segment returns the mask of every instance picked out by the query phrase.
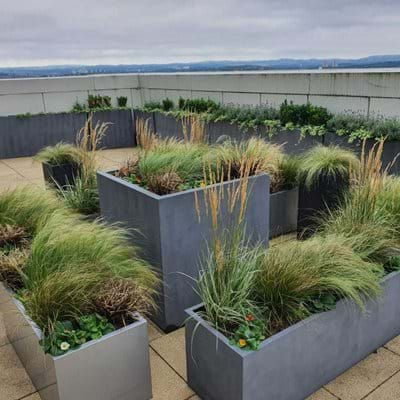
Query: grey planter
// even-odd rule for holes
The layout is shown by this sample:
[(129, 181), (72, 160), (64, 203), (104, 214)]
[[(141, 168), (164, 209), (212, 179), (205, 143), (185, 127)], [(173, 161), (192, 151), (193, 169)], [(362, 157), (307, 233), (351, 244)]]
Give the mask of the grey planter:
[[(155, 130), (160, 137), (164, 139), (173, 137), (179, 139), (183, 139), (184, 137), (183, 130), (183, 126), (184, 120), (179, 120), (171, 116), (169, 116), (159, 112), (155, 112), (154, 115)], [(186, 127), (189, 129), (189, 126)], [(189, 134), (189, 131), (186, 132)]]
[(0, 283), (0, 303), (7, 335), (22, 364), (30, 377), (42, 400), (75, 400), (79, 399), (92, 400), (149, 400), (152, 396), (148, 341), (147, 322), (138, 315), (138, 320), (130, 325), (104, 336), (100, 339), (86, 343), (76, 350), (71, 351), (61, 356), (55, 357), (44, 353), (39, 343), (41, 336), (41, 331), (25, 313), (23, 305), (10, 294), (6, 297), (7, 292)]
[[(112, 223), (120, 223), (131, 231), (132, 243), (141, 248), (141, 255), (153, 265), (160, 274), (162, 281), (158, 312), (154, 317), (156, 323), (165, 331), (169, 331), (180, 326), (186, 318), (185, 309), (200, 302), (194, 287), (195, 283), (193, 279), (199, 278), (199, 259), (204, 254), (213, 235), (211, 215), (207, 214), (204, 202), (204, 189), (195, 189), (163, 196), (159, 196), (140, 187), (107, 173), (99, 172), (97, 176), (100, 201), (101, 214), (105, 221)], [(247, 236), (251, 242), (260, 241), (268, 244), (269, 230), (269, 178), (266, 174), (249, 178), (249, 198), (245, 218), (247, 229)], [(238, 180), (221, 184), (225, 194), (221, 209), (221, 229), (229, 229), (235, 220), (227, 209), (228, 191), (237, 186)], [(201, 212), (201, 223), (198, 217), (195, 192)]]
[(117, 148), (132, 147), (136, 145), (136, 138), (133, 120), (132, 111), (129, 109), (120, 110), (98, 111), (93, 113), (93, 117), (92, 121), (94, 126), (99, 122), (110, 122), (111, 124), (108, 128), (107, 132), (101, 143), (101, 147), (108, 148), (108, 149)]
[(133, 115), (135, 131), (135, 139), (136, 137), (136, 123), (138, 119), (141, 119), (148, 122), (149, 129), (151, 129), (154, 133), (155, 129), (155, 122), (154, 124), (155, 119), (154, 114), (156, 113), (151, 112), (147, 112), (135, 109), (133, 109)]
[(303, 153), (313, 147), (319, 144), (323, 144), (323, 137), (316, 137), (306, 136), (303, 138), (301, 138), (301, 133), (299, 129), (295, 129), (297, 130), (289, 131), (283, 130), (274, 135), (270, 139), (266, 135), (266, 140), (272, 143), (276, 144), (281, 145), (284, 152), (291, 155), (295, 155)]
[(63, 188), (70, 185), (74, 185), (75, 179), (78, 175), (79, 167), (75, 164), (70, 163), (66, 164), (58, 165), (53, 165), (46, 163), (42, 163), (42, 168), (45, 182), (50, 185), (56, 188)]
[(368, 302), (364, 313), (353, 304), (342, 299), (332, 311), (314, 315), (265, 340), (258, 351), (248, 352), (230, 345), (228, 339), (214, 329), (198, 315), (199, 306), (188, 310), (189, 319), (186, 323), (186, 343), (188, 382), (190, 387), (204, 400), (302, 400), (366, 357), (400, 333), (400, 272), (395, 272), (385, 277), (382, 282), (384, 291), (381, 298)]
[(86, 119), (86, 113), (61, 113), (59, 114), (51, 114), (35, 115), (27, 117), (18, 117), (14, 116), (0, 117), (0, 158), (6, 158), (30, 156), (35, 155), (38, 151), (47, 146), (54, 145), (61, 141), (75, 144), (77, 132), (84, 126)]
[(256, 132), (252, 130), (245, 131), (236, 124), (231, 124), (228, 122), (211, 122), (207, 124), (207, 133), (210, 143), (213, 144), (217, 142), (218, 138), (222, 137), (228, 137), (233, 140), (238, 142), (248, 139), (256, 134)]
[(290, 190), (286, 190), (270, 194), (270, 238), (296, 231), (297, 227), (298, 204), (299, 198), (299, 189), (297, 187)]

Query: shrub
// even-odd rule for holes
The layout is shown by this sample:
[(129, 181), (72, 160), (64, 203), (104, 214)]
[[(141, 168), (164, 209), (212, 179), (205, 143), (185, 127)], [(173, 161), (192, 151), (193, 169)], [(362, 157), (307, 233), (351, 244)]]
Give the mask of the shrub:
[(34, 158), (35, 160), (57, 166), (57, 165), (68, 164), (80, 164), (80, 159), (79, 154), (76, 147), (70, 144), (61, 142), (53, 146), (46, 147), (39, 152)]
[(351, 170), (359, 169), (359, 160), (355, 154), (349, 150), (344, 149), (338, 146), (326, 146), (318, 145), (309, 150), (305, 155), (301, 157), (299, 165), (299, 179), (303, 181), (308, 188), (318, 182), (319, 178), (322, 176), (336, 178), (349, 178)]
[(322, 237), (315, 237), (305, 241), (290, 240), (271, 247), (260, 261), (260, 270), (257, 280), (257, 296), (260, 302), (265, 308), (265, 319), (269, 325), (268, 332), (275, 332), (311, 314), (314, 302), (323, 301), (325, 297), (344, 298), (350, 299), (362, 307), (366, 298), (377, 296), (380, 292), (379, 278), (384, 271), (374, 264), (364, 261), (346, 244), (346, 240), (336, 235)]
[(90, 110), (106, 108), (111, 108), (111, 97), (109, 96), (93, 95), (89, 95), (88, 98), (88, 107)]
[(118, 107), (122, 108), (126, 108), (127, 107), (127, 103), (128, 99), (126, 96), (119, 96), (121, 97), (117, 97), (117, 101)]
[(178, 106), (180, 110), (184, 110), (189, 111), (195, 113), (201, 113), (212, 112), (219, 109), (220, 105), (214, 101), (210, 99), (199, 98), (197, 99), (186, 99), (180, 98), (178, 102)]
[(162, 110), (168, 112), (166, 111), (171, 111), (174, 107), (174, 103), (171, 99), (167, 98), (163, 100), (162, 101)]
[(286, 125), (287, 123), (291, 123), (298, 126), (303, 126), (307, 125), (316, 126), (321, 126), (326, 125), (328, 121), (331, 117), (331, 115), (326, 108), (322, 107), (315, 106), (309, 103), (301, 105), (297, 105), (286, 101), (280, 106), (279, 118), (282, 125)]
[(142, 108), (145, 111), (149, 112), (158, 111), (162, 110), (162, 106), (161, 102), (157, 101), (151, 101), (144, 103), (144, 104)]

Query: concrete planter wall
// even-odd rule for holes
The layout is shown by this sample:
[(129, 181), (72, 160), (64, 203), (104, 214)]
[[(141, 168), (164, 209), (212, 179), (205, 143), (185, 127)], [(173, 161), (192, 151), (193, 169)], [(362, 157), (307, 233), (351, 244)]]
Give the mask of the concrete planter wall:
[(78, 176), (78, 171), (79, 167), (75, 164), (70, 163), (68, 164), (57, 165), (53, 165), (46, 163), (42, 163), (42, 167), (43, 171), (44, 179), (46, 183), (56, 188), (61, 187), (65, 187), (69, 185), (73, 185), (76, 177)]
[(297, 229), (298, 203), (299, 191), (297, 187), (290, 190), (286, 190), (270, 194), (270, 238), (296, 231)]
[(282, 145), (282, 150), (286, 153), (291, 155), (295, 155), (303, 153), (313, 147), (319, 144), (323, 144), (323, 136), (318, 136), (314, 137), (308, 136), (301, 138), (301, 133), (299, 129), (292, 131), (287, 131), (283, 130), (272, 136), (272, 138), (268, 138), (268, 136), (265, 136), (267, 141), (275, 144)]
[[(164, 139), (166, 138), (170, 138), (174, 137), (178, 139), (183, 139), (184, 137), (183, 130), (183, 126), (184, 120), (179, 120), (171, 116), (166, 115), (162, 113), (156, 112), (155, 111), (154, 116), (155, 130), (160, 137)], [(186, 127), (189, 128), (189, 126)], [(189, 131), (186, 132), (189, 133)]]
[(7, 291), (0, 286), (0, 308), (2, 312), (7, 335), (20, 360), (40, 395), (43, 400), (107, 400), (111, 399), (126, 400), (148, 400), (152, 398), (148, 342), (147, 323), (140, 315), (136, 322), (93, 341), (86, 343), (76, 350), (71, 351), (61, 356), (55, 357), (44, 353), (39, 343), (42, 333), (30, 318), (26, 315), (23, 305), (9, 294), (6, 300)]
[(64, 114), (53, 114), (35, 115), (27, 117), (18, 117), (14, 116), (0, 117), (0, 158), (8, 158), (29, 156), (33, 156), (44, 147), (56, 144), (61, 141), (74, 143), (78, 132), (84, 124), (86, 120), (86, 113), (66, 113)]
[[(213, 235), (210, 213), (206, 213), (204, 194), (205, 189), (195, 189), (163, 196), (159, 196), (140, 187), (107, 173), (100, 172), (97, 174), (102, 218), (111, 223), (120, 223), (131, 231), (133, 244), (141, 246), (141, 256), (148, 260), (160, 273), (162, 284), (158, 311), (154, 318), (156, 323), (164, 330), (168, 331), (179, 327), (186, 318), (185, 309), (198, 303), (199, 299), (194, 289), (195, 283), (193, 278), (199, 278), (199, 259), (205, 253), (207, 246)], [(248, 240), (268, 242), (269, 232), (269, 178), (266, 174), (249, 178), (249, 198), (245, 218), (247, 226)], [(229, 228), (235, 219), (227, 209), (228, 190), (232, 190), (240, 182), (232, 181), (218, 185), (225, 193), (220, 214), (220, 228)], [(196, 193), (201, 217), (200, 223), (196, 207)]]
[(110, 149), (115, 148), (132, 147), (136, 145), (136, 139), (132, 110), (110, 110), (108, 111), (98, 111), (93, 113), (93, 120), (92, 120), (94, 127), (99, 122), (110, 122), (111, 124), (108, 128), (105, 136), (101, 142), (101, 147)]
[(227, 137), (235, 141), (241, 141), (246, 140), (255, 135), (257, 132), (253, 130), (249, 130), (245, 131), (238, 126), (238, 124), (231, 124), (228, 122), (209, 122), (206, 127), (208, 137), (211, 144), (216, 143), (218, 139), (222, 136)]
[(322, 216), (327, 210), (333, 211), (339, 206), (349, 186), (349, 179), (339, 176), (329, 176), (321, 175), (318, 180), (311, 187), (307, 187), (302, 182), (299, 187), (298, 213), (297, 226), (298, 236), (305, 238), (311, 236), (315, 231), (318, 226), (318, 218)]
[(190, 318), (186, 323), (186, 343), (188, 382), (190, 387), (204, 400), (302, 400), (366, 357), (371, 353), (395, 337), (400, 333), (400, 272), (389, 274), (382, 282), (384, 292), (381, 298), (368, 302), (364, 313), (354, 305), (344, 300), (340, 301), (334, 310), (312, 316), (265, 340), (258, 351), (246, 352), (230, 345), (228, 339), (214, 329), (198, 315), (199, 307), (195, 307), (187, 311)]

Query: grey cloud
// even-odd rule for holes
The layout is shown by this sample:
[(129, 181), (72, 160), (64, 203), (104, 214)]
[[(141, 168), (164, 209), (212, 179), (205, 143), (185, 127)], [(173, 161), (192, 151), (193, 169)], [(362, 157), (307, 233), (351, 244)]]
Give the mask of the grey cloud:
[(43, 0), (39, 1), (25, 0), (11, 2), (0, 0), (0, 4), (4, 2), (0, 16), (0, 66), (15, 65), (39, 65), (61, 63), (129, 63), (191, 61), (218, 59), (263, 59), (283, 57), (358, 57), (372, 54), (399, 53), (398, 39), (400, 32), (400, 2), (393, 0), (372, 1), (368, 0), (333, 0), (329, 1), (315, 0), (204, 0), (197, 2), (190, 0), (114, 0), (73, 0), (65, 1)]

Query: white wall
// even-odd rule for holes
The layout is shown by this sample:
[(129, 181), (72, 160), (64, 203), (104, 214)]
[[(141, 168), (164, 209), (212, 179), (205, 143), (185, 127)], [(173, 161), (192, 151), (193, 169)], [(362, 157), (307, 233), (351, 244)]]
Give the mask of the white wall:
[(176, 101), (180, 96), (187, 98), (210, 98), (220, 102), (252, 105), (267, 104), (277, 106), (285, 99), (300, 104), (309, 101), (313, 104), (324, 106), (333, 112), (353, 111), (368, 114), (377, 114), (400, 117), (400, 69), (356, 70), (274, 72), (257, 72), (178, 74), (138, 74), (26, 79), (12, 79), (0, 80), (0, 115), (10, 115), (28, 113), (69, 111), (75, 101), (84, 102), (89, 94), (110, 95), (115, 105), (117, 96), (128, 96), (128, 106), (140, 105), (149, 100), (159, 100), (168, 97)]

